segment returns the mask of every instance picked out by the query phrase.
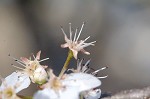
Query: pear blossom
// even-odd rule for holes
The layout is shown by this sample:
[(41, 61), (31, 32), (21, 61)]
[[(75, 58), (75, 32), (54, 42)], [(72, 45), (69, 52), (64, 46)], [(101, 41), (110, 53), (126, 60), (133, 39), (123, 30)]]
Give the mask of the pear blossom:
[(97, 41), (95, 41), (88, 43), (84, 43), (91, 37), (89, 36), (83, 40), (79, 40), (79, 38), (81, 34), (83, 28), (85, 24), (84, 21), (79, 32), (77, 36), (78, 29), (78, 27), (75, 31), (73, 39), (72, 36), (73, 32), (71, 28), (72, 28), (71, 25), (71, 23), (69, 23), (70, 27), (69, 25), (70, 30), (69, 28), (70, 32), (69, 30), (70, 34), (70, 38), (69, 39), (61, 26), (62, 33), (63, 31), (65, 41), (66, 43), (61, 45), (62, 48), (67, 48), (68, 47), (73, 53), (74, 58), (77, 59), (77, 55), (79, 51), (83, 52), (85, 54), (89, 55), (90, 53), (83, 49), (86, 47), (90, 46), (90, 45), (94, 46), (94, 43)]
[(34, 60), (32, 60), (30, 59), (32, 58), (28, 59), (24, 57), (21, 57), (20, 60), (19, 60), (15, 58), (12, 59), (15, 59), (16, 62), (20, 64), (20, 65), (24, 67), (24, 68), (19, 67), (12, 64), (12, 66), (13, 66), (17, 68), (21, 70), (18, 72), (21, 72), (29, 76), (32, 82), (34, 83), (43, 84), (45, 81), (46, 83), (47, 77), (47, 72), (44, 70), (49, 66), (44, 66), (39, 63), (43, 61), (50, 59), (48, 58), (47, 58), (40, 60), (40, 57), (41, 51), (39, 51), (36, 56), (36, 57), (33, 55)]
[(0, 99), (19, 99), (21, 98), (16, 95), (16, 94), (22, 90), (26, 88), (30, 85), (30, 81), (29, 77), (25, 75), (18, 72), (15, 72), (11, 74), (5, 78), (6, 79), (1, 78), (2, 83), (0, 87)]
[[(77, 68), (75, 69), (67, 69), (75, 73), (89, 73), (94, 76), (96, 76), (97, 75), (99, 71), (106, 69), (108, 67), (104, 67), (97, 70), (92, 71), (94, 72), (90, 72), (91, 70), (92, 69), (88, 67), (88, 63), (89, 64), (91, 60), (89, 60), (84, 64), (82, 64), (83, 60), (83, 58), (80, 62), (79, 60), (78, 58), (77, 63)], [(93, 89), (86, 91), (85, 91), (81, 93), (85, 99), (99, 99), (101, 95), (101, 89), (97, 88), (92, 87), (94, 88)], [(106, 78), (108, 76), (104, 76), (102, 77), (96, 77), (100, 79), (102, 78)]]
[(79, 94), (83, 91), (89, 90), (93, 88), (97, 87), (101, 85), (101, 81), (92, 75), (90, 74), (80, 73), (76, 73), (64, 74), (61, 78), (56, 76), (53, 74), (53, 70), (51, 69), (50, 68), (49, 77), (50, 77), (47, 83), (40, 87), (44, 89), (39, 91), (34, 95), (34, 99), (40, 99), (44, 97), (44, 99), (79, 99)]

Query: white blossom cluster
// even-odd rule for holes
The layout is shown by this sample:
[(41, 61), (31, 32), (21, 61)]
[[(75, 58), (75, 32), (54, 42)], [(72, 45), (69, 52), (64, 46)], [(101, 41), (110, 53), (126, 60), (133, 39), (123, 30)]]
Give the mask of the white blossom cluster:
[[(34, 95), (31, 99), (99, 99), (101, 95), (101, 89), (100, 91), (99, 87), (101, 84), (100, 78), (106, 78), (107, 76), (102, 77), (98, 77), (96, 76), (98, 72), (104, 69), (106, 69), (106, 67), (91, 72), (91, 68), (87, 67), (90, 61), (89, 59), (83, 66), (83, 60), (84, 59), (80, 60), (77, 58), (78, 52), (82, 52), (85, 54), (89, 55), (90, 53), (84, 50), (84, 48), (94, 44), (97, 41), (89, 42), (91, 43), (86, 43), (86, 42), (90, 37), (90, 36), (86, 38), (83, 40), (79, 40), (81, 33), (85, 23), (83, 23), (80, 30), (76, 29), (74, 33), (71, 28), (71, 23), (69, 24), (70, 32), (70, 37), (69, 39), (61, 26), (61, 29), (64, 35), (65, 41), (66, 43), (61, 45), (62, 48), (69, 48), (69, 52), (71, 56), (71, 57), (68, 55), (69, 58), (67, 58), (64, 71), (65, 72), (62, 71), (59, 76), (57, 76), (53, 73), (53, 69), (49, 68), (45, 65), (41, 65), (41, 62), (49, 59), (50, 58), (40, 59), (40, 57), (41, 51), (39, 51), (35, 57), (33, 54), (33, 59), (29, 59), (24, 57), (22, 57), (19, 59), (13, 58), (16, 62), (20, 64), (20, 66), (11, 65), (18, 69), (17, 70), (5, 78), (0, 77), (2, 82), (1, 86), (0, 87), (0, 99), (30, 99), (23, 96), (20, 97), (17, 93), (22, 90), (28, 88), (31, 83), (31, 82), (37, 84), (39, 87), (39, 89)], [(68, 66), (69, 62), (72, 57), (73, 57), (78, 60), (77, 61), (77, 68), (75, 69), (69, 69), (65, 67), (66, 66)], [(71, 36), (74, 34), (74, 37)]]

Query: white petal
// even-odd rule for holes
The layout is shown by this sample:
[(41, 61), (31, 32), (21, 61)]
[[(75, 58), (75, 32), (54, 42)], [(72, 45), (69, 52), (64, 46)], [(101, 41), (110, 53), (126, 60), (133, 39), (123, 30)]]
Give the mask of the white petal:
[(64, 43), (66, 44), (61, 44), (62, 49), (63, 48), (65, 48), (69, 47), (68, 43)]
[[(26, 88), (30, 85), (30, 80), (28, 76), (19, 72), (13, 72), (13, 73), (6, 77), (5, 79), (7, 86), (14, 86), (18, 85), (18, 87), (16, 89), (16, 93)], [(1, 89), (5, 88), (4, 84), (2, 82)]]
[(33, 99), (59, 99), (57, 95), (53, 90), (46, 88), (46, 89), (39, 91), (35, 94)]
[(71, 49), (73, 53), (74, 58), (77, 59), (77, 57), (78, 51), (77, 51), (73, 49)]
[(39, 60), (40, 60), (41, 51), (39, 51), (36, 56), (36, 59)]
[(79, 99), (79, 87), (74, 86), (76, 87), (70, 86), (66, 86), (66, 89), (64, 91), (62, 90), (64, 92), (60, 93), (60, 98), (58, 99)]
[(89, 90), (93, 88), (97, 87), (101, 85), (101, 81), (97, 78), (94, 76), (90, 74), (82, 73), (72, 73), (70, 74), (69, 74), (63, 82), (67, 84), (65, 85), (75, 86), (79, 87), (79, 91), (81, 92), (82, 91)]
[(70, 42), (70, 41), (62, 28), (61, 29), (64, 35), (65, 40), (67, 43)]
[(81, 49), (81, 53), (82, 52), (87, 55), (90, 55), (90, 53), (83, 49)]
[(60, 90), (58, 91), (60, 92), (57, 92), (51, 89), (47, 88), (41, 91), (39, 91), (35, 94), (33, 99), (79, 99), (79, 95), (78, 88), (74, 87), (67, 87), (63, 90), (64, 89)]

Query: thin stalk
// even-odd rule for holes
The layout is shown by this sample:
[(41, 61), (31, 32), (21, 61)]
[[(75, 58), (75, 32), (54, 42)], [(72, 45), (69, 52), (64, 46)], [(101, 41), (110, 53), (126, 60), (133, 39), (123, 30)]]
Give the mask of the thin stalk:
[(83, 95), (81, 93), (80, 95), (80, 99), (84, 99)]
[(18, 95), (18, 97), (20, 97), (22, 99), (32, 99), (34, 98), (30, 96), (26, 96)]
[(69, 50), (67, 59), (66, 60), (62, 69), (59, 75), (59, 77), (63, 77), (62, 76), (67, 69), (68, 69), (68, 64), (69, 66), (70, 61), (73, 57), (73, 52), (70, 50)]

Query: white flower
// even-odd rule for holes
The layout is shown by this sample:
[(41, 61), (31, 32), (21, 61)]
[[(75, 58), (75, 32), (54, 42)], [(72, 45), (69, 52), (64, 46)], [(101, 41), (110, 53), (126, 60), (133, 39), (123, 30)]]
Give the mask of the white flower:
[(97, 87), (101, 85), (101, 81), (92, 75), (83, 73), (76, 73), (66, 74), (61, 77), (63, 78), (60, 78), (54, 75), (52, 70), (50, 70), (49, 75), (50, 77), (48, 82), (42, 86), (40, 86), (44, 89), (42, 91), (38, 91), (34, 96), (34, 99), (41, 99), (41, 97), (44, 97), (44, 99), (79, 99), (79, 93), (83, 91), (89, 90), (93, 88)]
[(62, 27), (61, 28), (62, 31), (64, 35), (65, 41), (66, 43), (61, 45), (62, 48), (67, 48), (68, 47), (73, 53), (74, 58), (77, 59), (77, 55), (79, 51), (83, 52), (85, 54), (89, 55), (90, 53), (84, 50), (84, 48), (90, 46), (91, 45), (95, 45), (93, 44), (97, 41), (94, 41), (89, 43), (85, 43), (85, 41), (87, 41), (90, 37), (90, 36), (86, 38), (83, 40), (78, 41), (78, 40), (80, 36), (85, 23), (83, 22), (82, 26), (77, 36), (78, 29), (76, 29), (74, 36), (74, 38), (72, 38), (72, 32), (74, 31), (71, 30), (72, 26), (71, 28), (71, 23), (69, 23), (70, 25), (70, 32), (69, 30), (70, 34), (70, 39), (68, 39), (68, 38)]
[(8, 76), (4, 79), (1, 78), (2, 83), (0, 87), (0, 99), (21, 99), (15, 94), (26, 88), (30, 85), (30, 81), (29, 77), (25, 75), (18, 72), (13, 72), (12, 74)]
[[(93, 70), (95, 71), (92, 70), (94, 69), (88, 67), (88, 65), (90, 62), (90, 60), (87, 61), (84, 65), (82, 64), (83, 60), (83, 58), (80, 62), (78, 58), (77, 63), (77, 68), (75, 69), (67, 69), (70, 70), (75, 73), (88, 73), (96, 77), (97, 78), (102, 79), (100, 78), (105, 78), (108, 76), (98, 77), (97, 76), (98, 72), (107, 68), (108, 67), (104, 67), (97, 70)], [(81, 93), (84, 97), (86, 99), (99, 99), (101, 95), (101, 90), (97, 88), (95, 90), (95, 86), (94, 88), (93, 86), (94, 89), (93, 89), (86, 91), (85, 91)], [(93, 72), (89, 72), (92, 71), (94, 71)]]
[(20, 72), (21, 72), (28, 75), (33, 83), (44, 84), (42, 83), (46, 82), (47, 78), (47, 71), (46, 73), (45, 68), (47, 68), (47, 66), (44, 66), (39, 63), (45, 60), (50, 59), (48, 58), (47, 58), (40, 60), (40, 57), (41, 51), (39, 51), (36, 56), (36, 58), (33, 54), (34, 60), (28, 59), (24, 57), (19, 58), (22, 60), (15, 59), (14, 57), (13, 60), (14, 58), (16, 62), (22, 65), (24, 68), (19, 67), (12, 64), (12, 66), (13, 66), (21, 70)]

